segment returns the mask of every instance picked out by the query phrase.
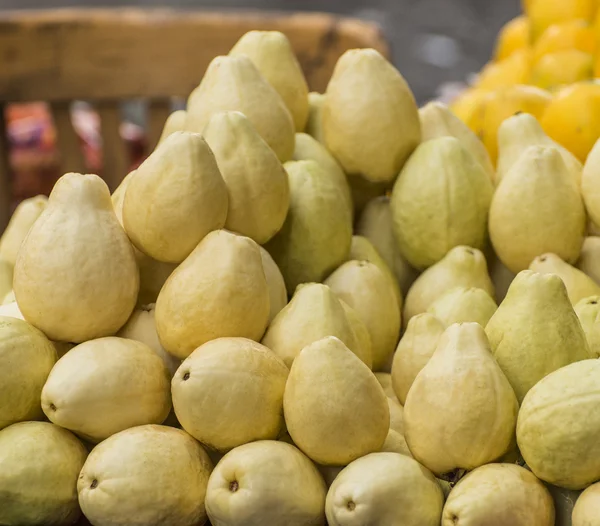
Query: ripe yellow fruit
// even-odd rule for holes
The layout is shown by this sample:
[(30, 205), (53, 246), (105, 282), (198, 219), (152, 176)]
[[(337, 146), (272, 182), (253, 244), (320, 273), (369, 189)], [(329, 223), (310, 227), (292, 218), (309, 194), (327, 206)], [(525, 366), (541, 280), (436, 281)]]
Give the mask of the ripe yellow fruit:
[(531, 84), (545, 89), (552, 90), (578, 82), (592, 79), (594, 74), (594, 58), (591, 54), (574, 49), (547, 54), (541, 57), (532, 68), (531, 73)]
[(482, 70), (475, 86), (482, 89), (495, 89), (507, 86), (527, 83), (530, 76), (532, 55), (530, 49), (522, 49), (515, 52), (508, 57), (498, 62), (490, 62)]
[(511, 20), (503, 26), (497, 38), (495, 49), (495, 59), (499, 61), (511, 56), (514, 52), (528, 47), (529, 43), (529, 36), (530, 30), (528, 17), (522, 15)]
[(459, 96), (455, 98), (449, 106), (452, 111), (465, 123), (469, 122), (473, 114), (489, 91), (484, 89), (472, 87), (462, 92)]
[(594, 55), (596, 48), (596, 39), (593, 28), (587, 21), (578, 19), (553, 25), (548, 28), (540, 37), (533, 48), (533, 59), (535, 63), (544, 56), (548, 54), (566, 50), (577, 50)]
[(591, 21), (595, 12), (595, 0), (533, 0), (528, 8), (528, 12), (531, 28), (531, 41), (535, 43), (540, 38), (547, 28), (554, 24), (579, 19)]
[(567, 87), (560, 91), (548, 106), (540, 122), (548, 135), (568, 149), (583, 162), (600, 136), (600, 82), (580, 82)]

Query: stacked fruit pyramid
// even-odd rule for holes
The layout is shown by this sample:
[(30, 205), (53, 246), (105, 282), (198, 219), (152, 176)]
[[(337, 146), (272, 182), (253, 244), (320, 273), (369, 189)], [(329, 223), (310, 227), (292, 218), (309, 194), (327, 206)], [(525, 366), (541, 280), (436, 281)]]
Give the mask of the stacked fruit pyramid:
[(287, 38), (282, 33), (253, 31), (243, 36), (227, 56), (215, 57), (183, 110), (170, 115), (157, 149), (111, 194), (99, 176), (67, 173), (57, 182), (48, 200), (41, 196), (21, 203), (0, 241), (0, 484), (0, 525), (70, 525), (80, 520), (99, 526), (315, 526), (600, 526), (600, 238), (593, 235), (600, 223), (600, 146), (593, 148), (585, 163), (546, 133), (534, 114), (522, 108), (499, 125), (496, 163), (473, 131), (447, 107), (435, 101), (419, 109), (402, 75), (374, 49), (350, 50), (340, 57), (324, 94), (310, 93)]

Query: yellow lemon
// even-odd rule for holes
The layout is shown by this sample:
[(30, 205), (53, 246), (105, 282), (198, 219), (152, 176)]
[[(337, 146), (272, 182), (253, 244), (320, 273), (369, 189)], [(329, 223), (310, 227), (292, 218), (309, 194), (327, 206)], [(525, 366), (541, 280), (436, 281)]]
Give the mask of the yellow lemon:
[(594, 55), (596, 48), (596, 39), (594, 31), (592, 27), (587, 21), (578, 19), (550, 26), (540, 37), (533, 48), (533, 61), (536, 62), (546, 55), (560, 51), (567, 50), (577, 50)]
[(499, 61), (507, 58), (515, 52), (528, 47), (529, 43), (529, 34), (530, 32), (529, 21), (526, 16), (520, 16), (511, 20), (503, 26), (496, 40), (495, 53), (495, 59)]
[(476, 82), (476, 86), (481, 89), (495, 89), (508, 86), (527, 83), (530, 75), (531, 67), (531, 53), (529, 49), (522, 49), (515, 52), (507, 58), (498, 62), (491, 62), (486, 65), (481, 72)]
[(476, 109), (481, 101), (490, 91), (472, 87), (465, 90), (453, 100), (449, 106), (450, 108), (463, 122), (468, 123), (473, 113)]
[(593, 78), (594, 72), (594, 57), (590, 54), (575, 49), (571, 49), (548, 54), (542, 57), (533, 67), (531, 73), (531, 84), (546, 89), (553, 90), (562, 86), (568, 85)]
[(580, 19), (588, 21), (592, 21), (595, 10), (595, 0), (533, 0), (527, 10), (530, 21), (531, 36), (531, 40), (534, 44), (550, 26), (559, 23), (563, 23), (572, 20)]

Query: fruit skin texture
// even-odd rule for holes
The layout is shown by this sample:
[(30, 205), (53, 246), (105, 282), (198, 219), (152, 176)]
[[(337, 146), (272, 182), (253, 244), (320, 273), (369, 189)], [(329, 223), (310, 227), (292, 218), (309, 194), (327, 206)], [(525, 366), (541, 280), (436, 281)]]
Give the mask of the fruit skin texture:
[(527, 84), (530, 75), (532, 56), (531, 49), (524, 48), (516, 51), (508, 57), (500, 61), (488, 63), (481, 71), (476, 81), (475, 86), (480, 89), (493, 90), (509, 86)]
[(325, 144), (323, 133), (322, 120), (322, 116), (323, 106), (325, 102), (325, 95), (317, 92), (309, 92), (308, 97), (309, 111), (305, 129), (304, 131), (320, 143)]
[(600, 373), (600, 360), (590, 359), (568, 365), (546, 376), (531, 389), (522, 403), (517, 425), (517, 440), (519, 448), (527, 464), (537, 477), (552, 484), (571, 490), (583, 489), (600, 478), (600, 447), (596, 438), (600, 430), (600, 416), (596, 410), (597, 404), (596, 394)]
[(545, 55), (532, 67), (531, 74), (531, 84), (547, 89), (552, 91), (571, 84), (592, 79), (594, 76), (594, 55), (574, 49), (559, 51)]
[(70, 430), (89, 441), (97, 443), (118, 432), (141, 424), (160, 424), (165, 420), (171, 408), (171, 399), (169, 387), (170, 375), (162, 359), (146, 345), (137, 341), (114, 337), (108, 337), (86, 342), (72, 349), (57, 362), (44, 385), (41, 396), (43, 411), (52, 422)]
[(493, 197), (489, 217), (489, 226), (490, 236), (495, 252), (503, 263), (512, 271), (516, 273), (527, 268), (535, 257), (548, 252), (555, 253), (568, 263), (574, 263), (579, 256), (585, 234), (586, 216), (582, 200), (577, 187), (567, 169), (558, 151), (552, 147), (530, 146), (504, 176)]
[(595, 144), (588, 156), (583, 169), (581, 189), (582, 194), (587, 211), (591, 219), (596, 225), (600, 225), (600, 139)]
[(420, 269), (427, 268), (442, 259), (450, 249), (460, 244), (482, 249), (487, 239), (487, 217), (493, 191), (492, 183), (483, 168), (455, 137), (440, 137), (421, 144), (407, 162), (395, 183), (391, 198), (391, 207), (394, 229), (401, 253), (413, 267)]
[(346, 259), (351, 244), (352, 232), (352, 219), (339, 186), (330, 179), (319, 164), (311, 160), (290, 161), (284, 165), (289, 177), (290, 193), (290, 208), (282, 229), (265, 246), (279, 267), (284, 277), (289, 295), (292, 295), (299, 284), (311, 282), (320, 282)]
[(244, 338), (219, 338), (204, 344), (185, 359), (172, 380), (173, 406), (178, 419), (184, 429), (204, 445), (222, 452), (252, 441), (264, 439), (276, 439), (283, 425), (283, 394), (289, 370), (280, 358), (263, 345)]
[(447, 327), (455, 323), (474, 322), (478, 323), (484, 328), (491, 317), (497, 309), (497, 305), (489, 294), (482, 289), (473, 287), (469, 288), (459, 287), (449, 291), (439, 298), (428, 308), (428, 312), (432, 314), (440, 320)]
[(250, 121), (240, 112), (233, 111), (214, 114), (205, 128), (203, 135), (215, 157), (221, 174), (227, 187), (229, 198), (225, 228), (249, 237), (260, 244), (264, 244), (278, 232), (286, 217), (289, 205), (289, 187), (286, 173), (274, 152), (260, 136)]
[(506, 297), (485, 328), (494, 356), (511, 383), (520, 403), (531, 388), (550, 373), (571, 363), (592, 357), (582, 328), (568, 298), (566, 289), (562, 280), (555, 274), (541, 274), (528, 270), (519, 273), (511, 284)]
[(406, 456), (395, 453), (372, 453), (353, 462), (342, 470), (333, 482), (327, 495), (326, 506), (327, 521), (330, 526), (355, 526), (366, 524), (373, 526), (439, 526), (444, 497), (442, 491), (433, 475), (416, 461)]
[(284, 413), (288, 431), (296, 445), (315, 462), (326, 465), (345, 465), (359, 457), (380, 450), (384, 443), (389, 429), (390, 417), (387, 398), (381, 386), (371, 371), (336, 337), (326, 337), (304, 348), (296, 358), (291, 368), (284, 394)]
[(494, 55), (496, 60), (502, 60), (508, 57), (518, 50), (529, 47), (529, 22), (527, 16), (518, 16), (505, 24), (499, 33), (496, 42)]
[(507, 379), (493, 357), (483, 328), (477, 322), (451, 325), (443, 334), (431, 359), (418, 374), (409, 390), (404, 408), (404, 424), (406, 440), (414, 457), (437, 475), (442, 475), (459, 468), (469, 470), (495, 460), (507, 452), (513, 439), (518, 409), (517, 399)]
[(255, 31), (248, 32), (240, 38), (230, 51), (229, 55), (234, 56), (242, 54), (248, 56), (263, 76), (275, 89), (281, 97), (290, 112), (293, 119), (296, 131), (303, 131), (307, 122), (309, 109), (308, 104), (308, 88), (306, 80), (289, 41), (285, 35), (278, 31)]
[(421, 133), (417, 107), (412, 92), (402, 76), (380, 53), (373, 49), (353, 49), (345, 52), (339, 59), (327, 87), (322, 120), (326, 146), (338, 160), (347, 174), (360, 175), (373, 182), (389, 182), (393, 180), (421, 139)]
[(262, 137), (277, 155), (282, 163), (291, 158), (294, 147), (294, 123), (291, 115), (283, 100), (277, 92), (262, 75), (250, 59), (244, 55), (238, 56), (218, 56), (210, 63), (200, 84), (189, 96), (187, 104), (186, 130), (201, 134), (210, 119), (215, 113), (226, 111), (240, 111), (249, 119)]
[(576, 263), (576, 267), (590, 277), (597, 283), (600, 283), (600, 237), (590, 235), (585, 238), (579, 258)]
[(259, 246), (263, 268), (269, 291), (270, 306), (269, 325), (277, 314), (287, 305), (288, 301), (287, 292), (284, 279), (278, 266), (268, 252), (261, 246)]
[(572, 519), (572, 526), (596, 526), (600, 525), (600, 483), (595, 483), (585, 489), (578, 499), (573, 510)]
[(451, 491), (445, 505), (441, 525), (446, 526), (462, 525), (467, 526), (555, 526), (555, 512), (551, 495), (541, 482), (528, 470), (518, 465), (502, 463), (495, 463), (482, 466), (474, 470), (461, 479)]
[(401, 320), (397, 300), (390, 286), (390, 282), (375, 264), (364, 261), (348, 261), (342, 265), (331, 274), (325, 282), (337, 296), (355, 310), (368, 329), (372, 346), (373, 370), (382, 370), (394, 351), (399, 338)]
[(576, 313), (583, 329), (592, 355), (592, 357), (600, 357), (600, 316), (600, 296), (590, 296), (579, 301), (574, 307)]
[(175, 132), (168, 137), (136, 170), (127, 186), (123, 203), (123, 217), (124, 227), (133, 244), (141, 251), (154, 259), (170, 263), (181, 263), (209, 232), (223, 227), (227, 216), (228, 204), (228, 190), (219, 170), (215, 157), (202, 136), (186, 132)]
[(0, 316), (0, 430), (12, 424), (22, 421), (38, 420), (43, 417), (40, 399), (43, 386), (52, 368), (57, 360), (56, 349), (43, 333), (24, 321), (14, 318)]
[(543, 33), (536, 43), (533, 49), (535, 62), (545, 55), (559, 51), (570, 50), (578, 50), (593, 55), (596, 50), (596, 39), (593, 28), (584, 20), (576, 19), (561, 23), (552, 25)]
[(488, 274), (487, 265), (484, 255), (479, 250), (465, 246), (459, 246), (450, 250), (443, 259), (423, 272), (416, 280), (406, 296), (403, 320), (406, 325), (413, 316), (426, 311), (435, 300), (450, 290), (457, 287), (480, 287), (494, 297), (494, 287)]
[(21, 422), (0, 430), (0, 493), (3, 497), (0, 509), (0, 523), (8, 525), (69, 525), (75, 523), (80, 515), (76, 489), (78, 476), (87, 454), (85, 447), (68, 431), (52, 424), (44, 422)]
[(206, 506), (212, 526), (262, 526), (266, 524), (270, 526), (322, 526), (326, 523), (324, 511), (326, 492), (326, 487), (322, 477), (314, 464), (294, 446), (279, 441), (259, 441), (243, 445), (227, 453), (216, 467), (209, 479), (206, 501)]
[(201, 445), (182, 430), (158, 425), (144, 425), (125, 430), (104, 441), (93, 449), (82, 469), (77, 485), (80, 505), (85, 515), (95, 526), (112, 526), (123, 524), (134, 526), (157, 526), (161, 525), (192, 526), (206, 523), (206, 513), (204, 504), (209, 475), (212, 469), (212, 463)]
[(268, 323), (269, 311), (269, 292), (258, 245), (249, 238), (236, 235), (224, 230), (210, 232), (186, 259), (171, 275), (163, 287), (156, 302), (155, 318), (158, 335), (161, 343), (168, 352), (182, 359), (187, 357), (192, 351), (207, 341), (220, 337), (233, 336), (246, 337), (255, 341), (260, 340)]
[(543, 35), (547, 28), (557, 23), (563, 23), (567, 21), (579, 19), (587, 21), (591, 21), (595, 10), (594, 0), (572, 0), (568, 2), (561, 0), (532, 0), (527, 12), (530, 20), (531, 34), (531, 40), (534, 44)]
[(116, 333), (126, 322), (136, 303), (139, 285), (139, 275), (132, 247), (116, 218), (107, 185), (98, 176), (69, 173), (62, 176), (55, 185), (50, 195), (48, 205), (30, 230), (19, 252), (14, 272), (14, 289), (19, 307), (26, 320), (45, 333), (48, 338), (58, 341), (79, 342)]

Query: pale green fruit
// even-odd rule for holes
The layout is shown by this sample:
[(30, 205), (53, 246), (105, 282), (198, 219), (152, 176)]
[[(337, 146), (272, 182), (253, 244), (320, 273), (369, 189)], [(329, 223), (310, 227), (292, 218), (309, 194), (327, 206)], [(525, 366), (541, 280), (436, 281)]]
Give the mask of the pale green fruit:
[(186, 132), (174, 132), (138, 167), (127, 186), (123, 203), (123, 215), (124, 227), (133, 244), (141, 251), (152, 258), (169, 263), (178, 263), (184, 260), (208, 233), (224, 226), (228, 208), (228, 191), (212, 152), (202, 136)]
[(262, 138), (248, 119), (238, 111), (215, 113), (204, 130), (203, 135), (214, 155), (220, 172), (227, 186), (229, 198), (225, 228), (249, 237), (260, 244), (264, 244), (279, 231), (286, 217), (289, 205), (289, 189), (287, 175), (281, 163), (273, 151)]
[(325, 174), (325, 169), (312, 160), (290, 161), (285, 164), (290, 186), (290, 208), (285, 222), (279, 233), (265, 246), (279, 267), (285, 279), (288, 292), (291, 296), (299, 283), (320, 282), (346, 259), (351, 244), (352, 232), (352, 219), (339, 186)]
[(569, 263), (575, 262), (579, 256), (585, 233), (586, 216), (581, 196), (557, 149), (552, 147), (530, 146), (519, 158), (506, 173), (494, 194), (489, 217), (489, 226), (490, 236), (495, 252), (507, 268), (516, 273), (527, 268), (536, 256), (550, 252), (555, 253)]
[(210, 63), (200, 84), (189, 96), (187, 104), (186, 130), (194, 132), (202, 133), (210, 118), (216, 113), (224, 111), (240, 111), (250, 120), (258, 132), (277, 155), (281, 162), (291, 159), (294, 147), (294, 123), (291, 115), (283, 100), (277, 92), (261, 74), (249, 57), (241, 55), (239, 56), (218, 56)]
[(592, 357), (600, 357), (600, 296), (591, 296), (580, 301), (573, 307), (578, 317), (582, 327), (585, 333)]
[(86, 342), (70, 350), (54, 366), (43, 388), (41, 396), (42, 408), (47, 417), (54, 423), (72, 431), (91, 442), (99, 442), (120, 431), (142, 424), (160, 424), (165, 420), (171, 408), (171, 399), (169, 386), (170, 375), (162, 359), (146, 345), (137, 341), (114, 337), (107, 337)]
[(480, 164), (488, 175), (491, 181), (494, 179), (495, 171), (489, 155), (483, 143), (471, 129), (458, 117), (454, 114), (446, 104), (438, 101), (432, 101), (419, 109), (419, 115), (421, 124), (422, 136), (423, 142), (440, 137), (447, 136), (451, 136), (457, 138), (463, 146)]
[(399, 337), (401, 322), (397, 299), (393, 292), (388, 279), (375, 264), (365, 261), (348, 261), (342, 265), (329, 276), (325, 282), (337, 296), (355, 310), (369, 331), (372, 347), (373, 370), (378, 370), (382, 369), (394, 351)]
[(324, 169), (327, 174), (339, 187), (344, 199), (352, 215), (353, 212), (353, 202), (348, 181), (344, 172), (339, 164), (323, 144), (320, 143), (307, 133), (297, 133), (295, 137), (295, 147), (293, 160), (311, 160), (315, 161)]
[(338, 338), (329, 336), (309, 345), (300, 352), (292, 365), (284, 393), (284, 413), (288, 431), (298, 447), (314, 461), (326, 465), (344, 465), (366, 454), (380, 450), (384, 443), (389, 429), (390, 417), (386, 395), (372, 372)]
[(262, 75), (275, 89), (283, 100), (292, 116), (296, 131), (303, 131), (307, 121), (309, 109), (308, 104), (308, 88), (306, 80), (288, 38), (282, 33), (278, 31), (259, 31), (255, 30), (248, 32), (240, 38), (230, 51), (229, 56), (244, 55), (249, 57)]
[(14, 275), (13, 286), (19, 309), (27, 320), (53, 340), (79, 343), (91, 339), (115, 334), (127, 321), (136, 304), (139, 287), (139, 275), (131, 243), (116, 218), (106, 183), (99, 176), (68, 173), (59, 179), (51, 192), (47, 206), (31, 228), (19, 251)]
[(369, 181), (359, 175), (346, 174), (353, 201), (355, 214), (358, 216), (362, 213), (368, 203), (374, 199), (392, 191), (393, 182), (377, 183)]
[(494, 359), (483, 328), (477, 322), (451, 325), (442, 335), (433, 356), (417, 376), (408, 393), (404, 409), (405, 438), (414, 457), (437, 475), (444, 475), (458, 469), (470, 470), (493, 461), (507, 452), (514, 434), (518, 408), (517, 400), (508, 380)]
[(595, 225), (600, 225), (600, 192), (599, 188), (600, 180), (600, 140), (598, 140), (588, 155), (583, 170), (581, 182), (581, 190), (587, 211), (591, 219)]
[(517, 425), (517, 440), (519, 448), (528, 466), (538, 478), (555, 485), (568, 489), (582, 489), (600, 479), (600, 446), (597, 437), (600, 432), (600, 414), (596, 410), (598, 403), (597, 393), (600, 380), (600, 361), (596, 359), (589, 359), (567, 365), (553, 372), (538, 382), (527, 394), (522, 402)]
[(580, 495), (581, 491), (568, 490), (545, 483), (545, 485), (552, 497), (554, 502), (555, 516), (555, 526), (575, 526), (572, 521), (572, 517), (574, 506)]
[(304, 347), (327, 336), (334, 336), (338, 338), (370, 368), (372, 364), (371, 347), (366, 348), (361, 345), (361, 340), (353, 327), (353, 323), (349, 319), (342, 303), (330, 288), (323, 284), (309, 283), (299, 286), (288, 305), (282, 309), (269, 326), (262, 340), (263, 345), (275, 352), (285, 363), (289, 367)]
[(384, 390), (385, 393), (388, 398), (397, 399), (396, 395), (393, 389), (392, 382), (392, 377), (390, 373), (382, 372), (376, 372), (375, 375), (380, 384)]
[(0, 507), (0, 524), (8, 526), (65, 526), (75, 523), (80, 515), (76, 489), (78, 476), (87, 454), (85, 447), (68, 431), (52, 424), (43, 422), (21, 422), (0, 430), (0, 492), (2, 503)]
[(181, 363), (181, 360), (167, 353), (161, 344), (156, 330), (155, 313), (155, 304), (149, 304), (135, 310), (126, 324), (116, 335), (122, 338), (133, 340), (140, 342), (146, 345), (156, 353), (163, 361), (172, 377)]
[(133, 178), (135, 174), (135, 170), (132, 170), (122, 179), (120, 183), (111, 195), (111, 200), (115, 214), (122, 227), (123, 225), (123, 205), (126, 191), (129, 184)]
[(279, 268), (269, 253), (261, 246), (259, 248), (264, 272), (268, 287), (270, 303), (269, 325), (275, 317), (288, 303), (288, 297), (284, 279)]
[(479, 467), (463, 477), (451, 491), (444, 508), (441, 526), (454, 526), (458, 524), (468, 526), (554, 526), (555, 512), (551, 495), (541, 482), (527, 469), (514, 464), (495, 463)]
[(372, 453), (353, 462), (341, 471), (329, 489), (326, 502), (326, 513), (329, 526), (358, 526), (367, 524), (371, 526), (439, 526), (444, 499), (443, 493), (433, 474), (416, 461), (406, 456), (394, 453)]
[(557, 254), (548, 253), (537, 257), (533, 260), (529, 267), (532, 271), (545, 274), (555, 274), (559, 276), (565, 284), (570, 301), (573, 305), (577, 304), (580, 300), (591, 296), (600, 294), (600, 286), (583, 272), (565, 262)]
[(323, 133), (322, 120), (322, 113), (325, 100), (325, 95), (317, 92), (310, 92), (308, 95), (309, 110), (308, 117), (304, 131), (322, 144), (325, 144)]
[(0, 430), (14, 423), (29, 420), (40, 420), (43, 416), (40, 399), (43, 386), (49, 374), (57, 359), (56, 349), (43, 333), (24, 321), (15, 318), (0, 316)]
[(201, 445), (182, 430), (156, 425), (144, 425), (125, 430), (112, 436), (95, 447), (86, 460), (77, 483), (77, 490), (82, 511), (94, 526), (113, 526), (126, 524), (132, 526), (195, 526), (206, 522), (205, 500), (209, 475), (212, 469), (212, 463)]
[(375, 49), (352, 49), (345, 52), (338, 60), (326, 90), (326, 97), (323, 107), (322, 123), (326, 146), (338, 160), (346, 173), (363, 176), (371, 182), (392, 182), (421, 139), (421, 133), (417, 107), (412, 92), (400, 72)]
[(552, 147), (557, 149), (564, 162), (569, 173), (576, 184), (580, 184), (583, 166), (576, 156), (547, 135), (538, 121), (534, 116), (526, 113), (518, 113), (503, 121), (498, 130), (498, 156), (495, 182), (496, 186), (530, 146)]
[(600, 483), (595, 483), (588, 487), (578, 498), (573, 510), (572, 519), (572, 526), (600, 526)]
[(49, 199), (43, 195), (39, 195), (20, 202), (15, 209), (0, 239), (0, 260), (7, 261), (14, 267), (17, 259), (17, 254), (28, 232), (32, 226), (46, 207)]
[(450, 250), (443, 259), (425, 271), (415, 280), (406, 297), (403, 318), (405, 326), (413, 316), (425, 312), (435, 300), (450, 290), (457, 287), (475, 287), (483, 289), (494, 297), (494, 287), (488, 273), (487, 263), (484, 256), (479, 250), (465, 246), (459, 246)]
[(161, 290), (156, 303), (155, 316), (157, 332), (161, 343), (167, 352), (183, 359), (203, 343), (219, 337), (246, 337), (256, 341), (261, 339), (267, 325), (270, 311), (269, 290), (258, 245), (252, 239), (223, 230), (210, 232), (186, 259), (171, 275)]
[(421, 144), (407, 162), (395, 183), (391, 198), (391, 208), (394, 229), (400, 250), (405, 259), (415, 268), (424, 269), (441, 260), (451, 248), (465, 244), (482, 250), (487, 240), (487, 219), (493, 191), (493, 187), (488, 175), (482, 167), (455, 137), (440, 137)]
[(8, 303), (6, 300), (6, 296), (12, 292), (12, 297), (11, 301), (15, 301), (13, 287), (13, 265), (7, 261), (0, 259), (0, 294), (4, 299), (2, 303)]
[(589, 236), (585, 238), (580, 255), (579, 259), (577, 260), (576, 267), (593, 279), (596, 283), (600, 283), (600, 237), (593, 236)]
[(407, 293), (418, 274), (401, 255), (393, 229), (393, 223), (389, 196), (379, 196), (369, 201), (364, 208), (356, 227), (356, 232), (370, 241), (391, 270), (397, 281), (403, 294)]
[(218, 338), (202, 345), (183, 361), (172, 381), (173, 406), (178, 419), (184, 429), (204, 445), (222, 452), (252, 441), (277, 438), (283, 425), (283, 394), (289, 370), (278, 356), (263, 345), (244, 338)]
[(561, 279), (557, 275), (541, 274), (527, 270), (519, 273), (511, 285), (506, 297), (488, 323), (486, 330), (494, 356), (509, 380), (520, 403), (531, 388), (546, 375), (568, 364), (591, 357), (585, 335), (568, 298), (566, 289)]
[(445, 329), (444, 324), (430, 313), (422, 313), (411, 318), (394, 354), (391, 375), (393, 389), (400, 402), (404, 405), (409, 390), (418, 374), (427, 363), (433, 354), (440, 338)]
[(176, 110), (169, 115), (166, 120), (160, 137), (158, 143), (159, 144), (165, 140), (169, 136), (173, 133), (179, 131), (184, 131), (186, 127), (187, 112), (184, 110)]
[(472, 322), (478, 322), (484, 329), (489, 320), (496, 310), (497, 306), (495, 302), (485, 290), (474, 287), (470, 288), (458, 287), (449, 291), (440, 297), (429, 307), (427, 311), (436, 317), (447, 327), (455, 323)]
[(346, 302), (340, 299), (342, 305), (347, 318), (356, 336), (357, 341), (362, 353), (365, 357), (369, 357), (365, 362), (372, 370), (372, 343), (369, 331), (358, 312), (354, 308), (349, 306)]
[(212, 526), (303, 526), (307, 525), (321, 526), (325, 524), (324, 508), (326, 493), (326, 486), (316, 466), (294, 446), (282, 442), (272, 441), (259, 441), (243, 445), (227, 453), (215, 468), (210, 477), (206, 497), (206, 507)]

